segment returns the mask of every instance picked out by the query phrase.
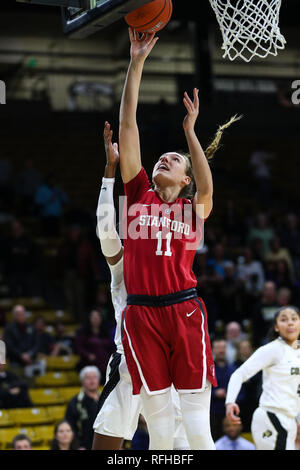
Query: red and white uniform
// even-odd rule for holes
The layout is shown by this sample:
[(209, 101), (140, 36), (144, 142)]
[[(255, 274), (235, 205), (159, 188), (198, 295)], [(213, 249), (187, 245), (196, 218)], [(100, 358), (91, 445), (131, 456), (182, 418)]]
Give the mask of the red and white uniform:
[[(192, 209), (192, 200), (179, 198), (173, 203), (165, 203), (156, 192), (152, 190), (147, 174), (143, 167), (138, 175), (124, 186), (127, 205), (125, 225), (127, 230), (124, 239), (124, 276), (126, 289), (129, 296), (148, 296), (154, 299), (195, 288), (197, 284), (192, 268), (195, 252), (202, 236), (201, 222)], [(195, 298), (166, 306), (128, 305), (123, 313), (123, 344), (127, 363), (133, 383), (133, 394), (139, 394), (142, 384), (150, 395), (170, 389), (172, 383), (179, 392), (204, 391), (207, 379), (216, 386), (213, 360), (207, 326), (207, 313), (202, 299)]]

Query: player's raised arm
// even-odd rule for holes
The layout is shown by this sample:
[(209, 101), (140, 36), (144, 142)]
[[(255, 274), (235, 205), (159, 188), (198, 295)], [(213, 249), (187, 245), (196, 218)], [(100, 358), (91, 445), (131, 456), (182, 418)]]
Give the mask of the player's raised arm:
[(113, 193), (115, 178), (115, 174), (119, 161), (118, 143), (112, 143), (112, 137), (113, 133), (108, 122), (105, 122), (104, 133), (104, 140), (106, 155), (106, 165), (98, 202), (97, 211), (97, 234), (100, 240), (101, 248), (104, 255), (109, 265), (115, 265), (121, 258), (123, 254), (123, 250), (120, 238), (116, 229), (115, 220), (115, 213)]
[(139, 134), (136, 116), (139, 92), (144, 62), (154, 46), (158, 39), (155, 35), (155, 33), (151, 34), (146, 33), (140, 34), (129, 28), (129, 33), (131, 45), (130, 54), (131, 58), (127, 73), (121, 100), (119, 119), (119, 138), (120, 166), (123, 182), (126, 183), (133, 179), (139, 172), (141, 168), (141, 159)]
[(194, 209), (200, 218), (207, 218), (211, 211), (213, 204), (213, 182), (209, 164), (208, 161), (213, 158), (214, 154), (218, 149), (221, 138), (225, 129), (229, 127), (234, 122), (242, 118), (239, 116), (234, 116), (227, 122), (223, 125), (219, 127), (214, 139), (207, 149), (204, 152), (195, 132), (195, 125), (199, 112), (199, 106), (198, 89), (194, 88), (193, 93), (193, 101), (185, 91), (183, 101), (187, 111), (187, 114), (184, 119), (183, 126), (191, 157), (194, 177), (196, 188), (196, 192), (193, 203), (194, 205)]
[[(211, 171), (207, 159), (195, 132), (195, 125), (199, 112), (199, 106), (198, 89), (194, 88), (193, 93), (193, 102), (185, 91), (183, 101), (187, 111), (187, 114), (184, 119), (183, 126), (191, 157), (195, 183), (196, 185), (196, 193), (193, 202), (196, 213), (202, 218), (207, 218), (211, 211), (213, 203), (213, 183)], [(203, 211), (201, 207), (196, 206), (200, 204), (204, 206)]]

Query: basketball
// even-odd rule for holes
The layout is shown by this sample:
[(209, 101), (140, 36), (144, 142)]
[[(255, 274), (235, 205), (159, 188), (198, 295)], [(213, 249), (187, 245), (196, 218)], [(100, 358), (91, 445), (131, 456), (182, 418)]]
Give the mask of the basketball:
[(173, 8), (171, 0), (154, 0), (133, 11), (125, 16), (125, 20), (130, 27), (139, 32), (143, 32), (152, 33), (160, 30), (164, 28), (169, 21), (171, 17)]

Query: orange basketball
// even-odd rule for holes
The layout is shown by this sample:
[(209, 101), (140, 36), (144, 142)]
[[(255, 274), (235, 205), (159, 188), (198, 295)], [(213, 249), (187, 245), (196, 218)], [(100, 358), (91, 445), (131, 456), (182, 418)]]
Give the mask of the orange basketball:
[(135, 10), (131, 12), (125, 16), (125, 20), (130, 27), (139, 32), (145, 32), (152, 33), (160, 30), (164, 28), (169, 21), (171, 17), (173, 8), (171, 0), (152, 0), (152, 1)]

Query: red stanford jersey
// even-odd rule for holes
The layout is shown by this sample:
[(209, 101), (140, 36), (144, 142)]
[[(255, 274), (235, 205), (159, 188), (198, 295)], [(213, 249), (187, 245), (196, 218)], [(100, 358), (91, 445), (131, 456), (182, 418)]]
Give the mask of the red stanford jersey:
[(156, 296), (165, 295), (196, 287), (197, 283), (192, 267), (196, 249), (201, 241), (203, 221), (197, 217), (192, 208), (192, 201), (188, 199), (178, 198), (175, 202), (169, 203), (164, 202), (156, 192), (152, 190), (149, 180), (143, 167), (138, 175), (124, 186), (127, 205), (124, 211), (124, 276), (127, 294)]

